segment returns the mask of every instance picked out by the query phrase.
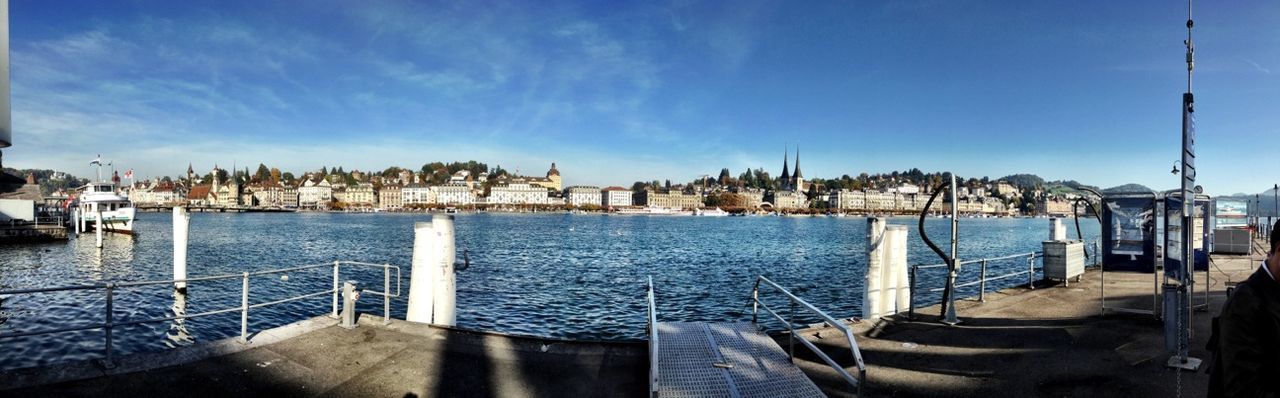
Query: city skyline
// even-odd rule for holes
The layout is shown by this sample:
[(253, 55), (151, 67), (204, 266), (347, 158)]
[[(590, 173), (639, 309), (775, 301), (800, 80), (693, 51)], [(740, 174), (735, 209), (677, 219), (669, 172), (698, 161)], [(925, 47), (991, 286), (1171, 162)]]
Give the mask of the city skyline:
[[(915, 168), (994, 178), (1022, 173), (1107, 187), (1133, 182), (1165, 190), (1178, 182), (1169, 172), (1178, 152), (1178, 101), (1184, 88), (1184, 7), (1156, 2), (1069, 4), (898, 2), (882, 4), (641, 4), (603, 5), (556, 3), (534, 9), (518, 3), (478, 7), (432, 3), (377, 2), (360, 8), (342, 3), (268, 4), (221, 2), (214, 6), (144, 2), (127, 4), (14, 2), (11, 9), (14, 146), (5, 152), (6, 167), (55, 169), (90, 177), (88, 163), (98, 152), (142, 176), (182, 176), (187, 164), (269, 164), (294, 171), (339, 166), (373, 171), (396, 165), (413, 168), (430, 161), (477, 160), (534, 175), (553, 162), (566, 171), (565, 185), (604, 185), (657, 179), (685, 182), (726, 167), (734, 174), (760, 167), (776, 176), (779, 150), (798, 145), (804, 154), (806, 176), (826, 178)], [(1255, 182), (1245, 149), (1280, 145), (1276, 119), (1267, 113), (1280, 87), (1269, 67), (1278, 62), (1280, 5), (1257, 3), (1204, 6), (1197, 10), (1197, 105), (1200, 135), (1199, 182), (1212, 194), (1256, 193), (1272, 187), (1273, 181)]]

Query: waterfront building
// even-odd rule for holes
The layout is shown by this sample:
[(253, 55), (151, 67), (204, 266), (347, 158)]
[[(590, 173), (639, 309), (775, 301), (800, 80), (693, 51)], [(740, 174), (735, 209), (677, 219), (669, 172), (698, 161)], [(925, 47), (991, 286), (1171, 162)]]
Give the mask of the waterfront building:
[(532, 185), (524, 179), (517, 178), (506, 184), (495, 185), (490, 188), (490, 193), (486, 200), (486, 204), (539, 204), (541, 205), (550, 204), (548, 190), (546, 187)]
[(431, 205), (437, 203), (437, 194), (435, 190), (423, 184), (409, 184), (399, 189), (401, 194), (400, 207), (408, 207), (412, 205)]
[(854, 191), (845, 189), (829, 191), (828, 198), (828, 204), (830, 208), (844, 210), (862, 210), (866, 209), (866, 198), (865, 191)]
[(444, 185), (432, 187), (436, 195), (436, 199), (437, 203), (448, 205), (470, 205), (476, 203), (476, 195), (472, 188), (466, 184), (457, 184), (452, 183)]
[(182, 202), (185, 197), (181, 190), (181, 187), (174, 183), (170, 182), (153, 182), (149, 181), (130, 191), (129, 196), (130, 200), (136, 204), (144, 204), (167, 205), (176, 204)]
[(346, 186), (342, 185), (334, 185), (332, 193), (333, 197), (333, 201), (339, 203), (347, 203), (347, 197)]
[(785, 209), (808, 208), (809, 204), (808, 198), (803, 192), (790, 190), (780, 190), (767, 193), (764, 201), (772, 204), (775, 209)]
[(1037, 213), (1051, 216), (1062, 217), (1073, 215), (1072, 201), (1064, 198), (1056, 197), (1049, 197), (1036, 202), (1036, 209)]
[(216, 191), (216, 200), (215, 204), (221, 206), (238, 206), (241, 204), (240, 197), (240, 185), (234, 182), (226, 185), (218, 185)]
[(562, 180), (559, 172), (556, 167), (554, 161), (544, 178), (532, 177), (527, 179), (527, 181), (530, 185), (543, 187), (559, 193), (562, 189)]
[(376, 204), (377, 198), (372, 184), (367, 182), (362, 182), (352, 186), (346, 187), (346, 198), (345, 202), (352, 206), (372, 208)]
[(277, 207), (285, 205), (284, 196), (284, 187), (277, 183), (266, 182), (262, 183), (249, 184), (245, 190), (251, 197), (252, 203), (261, 206), (272, 206)]
[(326, 179), (322, 179), (318, 182), (314, 181), (310, 179), (306, 179), (301, 187), (298, 188), (299, 200), (299, 207), (313, 209), (326, 209), (333, 198), (333, 188), (331, 183)]
[(290, 184), (286, 184), (282, 186), (282, 198), (281, 198), (283, 206), (287, 208), (297, 208), (299, 205), (299, 198), (298, 187)]
[(402, 194), (402, 187), (399, 185), (383, 185), (381, 189), (378, 192), (378, 203), (380, 208), (388, 210), (392, 210), (401, 209), (403, 201)]
[(602, 206), (607, 208), (614, 207), (632, 206), (632, 191), (623, 187), (615, 186), (604, 188), (601, 192)]
[(579, 207), (589, 205), (602, 206), (602, 192), (600, 188), (595, 186), (574, 186), (565, 189), (563, 194), (564, 200), (568, 205)]
[(187, 194), (187, 204), (194, 206), (206, 206), (212, 204), (210, 199), (212, 195), (211, 190), (212, 185), (199, 185), (191, 187)]
[(634, 205), (645, 206), (684, 209), (693, 209), (702, 207), (703, 203), (701, 195), (693, 194), (675, 190), (665, 193), (661, 193), (651, 189), (646, 189), (636, 193), (633, 197)]

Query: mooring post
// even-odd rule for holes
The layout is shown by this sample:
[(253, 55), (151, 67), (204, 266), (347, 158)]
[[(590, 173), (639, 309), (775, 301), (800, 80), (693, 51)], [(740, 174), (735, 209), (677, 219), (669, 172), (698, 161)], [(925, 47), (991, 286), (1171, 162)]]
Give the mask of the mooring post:
[(332, 286), (333, 290), (332, 295), (332, 310), (331, 317), (335, 319), (339, 318), (339, 309), (338, 305), (340, 289), (339, 288), (339, 271), (340, 261), (334, 261), (333, 266), (333, 281)]
[(454, 226), (454, 219), (452, 215), (437, 214), (433, 218), (433, 227), (439, 237), (440, 262), (438, 268), (435, 296), (433, 303), (433, 323), (439, 325), (456, 326), (456, 275), (454, 266), (456, 252)]
[(102, 213), (100, 208), (95, 205), (96, 213), (96, 226), (95, 230), (96, 242), (96, 248), (103, 248), (103, 219)]
[(985, 302), (985, 289), (987, 277), (987, 261), (985, 258), (980, 261), (980, 282), (979, 280), (980, 292), (979, 296), (980, 302)]
[(248, 344), (247, 335), (247, 329), (249, 305), (249, 272), (242, 272), (242, 296), (240, 342)]
[(864, 272), (864, 288), (862, 304), (862, 318), (872, 320), (877, 319), (884, 314), (886, 296), (884, 291), (887, 287), (884, 283), (885, 261), (886, 257), (885, 252), (889, 250), (886, 237), (886, 222), (882, 219), (873, 217), (867, 219), (867, 266)]
[(186, 294), (187, 289), (187, 259), (190, 215), (183, 206), (174, 206), (172, 215), (173, 231), (173, 250), (174, 254), (173, 271), (173, 277), (175, 281), (175, 288), (178, 292)]
[(415, 235), (412, 256), (406, 320), (412, 322), (431, 323), (437, 276), (434, 272), (439, 272), (438, 264), (442, 261), (443, 253), (438, 248), (439, 237), (431, 222), (418, 222), (413, 225)]

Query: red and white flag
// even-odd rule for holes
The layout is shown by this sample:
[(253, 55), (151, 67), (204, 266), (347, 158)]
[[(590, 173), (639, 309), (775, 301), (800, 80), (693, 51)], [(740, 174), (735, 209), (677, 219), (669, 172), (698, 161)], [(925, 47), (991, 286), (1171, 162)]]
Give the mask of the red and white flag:
[(130, 169), (124, 174), (124, 178), (131, 179), (133, 178), (133, 171), (134, 170)]

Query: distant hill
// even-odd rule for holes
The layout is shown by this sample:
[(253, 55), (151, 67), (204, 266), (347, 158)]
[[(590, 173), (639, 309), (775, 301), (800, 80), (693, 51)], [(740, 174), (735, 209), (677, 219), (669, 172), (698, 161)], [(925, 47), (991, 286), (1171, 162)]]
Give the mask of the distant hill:
[(25, 179), (28, 174), (34, 174), (40, 187), (41, 195), (48, 195), (53, 192), (59, 190), (69, 190), (86, 185), (89, 181), (88, 179), (80, 178), (64, 173), (46, 169), (22, 169), (20, 170), (6, 167), (3, 171), (7, 174)]
[(999, 178), (1002, 180), (1022, 189), (1032, 188), (1045, 185), (1045, 180), (1037, 175), (1031, 174), (1016, 174)]
[(1149, 187), (1139, 184), (1135, 184), (1131, 183), (1109, 188), (1102, 190), (1103, 193), (1117, 193), (1140, 192), (1156, 192)]
[(1232, 199), (1244, 201), (1249, 203), (1250, 210), (1252, 213), (1259, 204), (1255, 203), (1255, 199), (1260, 202), (1261, 216), (1266, 217), (1272, 217), (1276, 216), (1275, 212), (1277, 208), (1275, 199), (1276, 197), (1273, 189), (1269, 189), (1257, 194), (1238, 194), (1227, 196), (1218, 196), (1217, 199)]

